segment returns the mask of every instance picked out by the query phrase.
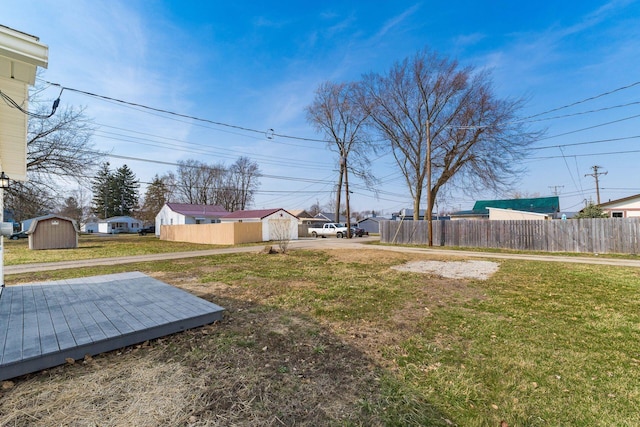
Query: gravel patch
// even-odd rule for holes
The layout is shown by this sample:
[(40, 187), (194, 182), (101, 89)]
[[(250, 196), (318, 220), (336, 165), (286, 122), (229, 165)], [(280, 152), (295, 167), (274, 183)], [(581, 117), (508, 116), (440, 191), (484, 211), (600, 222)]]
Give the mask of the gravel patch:
[(414, 261), (398, 266), (390, 267), (396, 270), (423, 273), (433, 273), (446, 278), (470, 278), (484, 280), (488, 278), (499, 269), (499, 264), (495, 262), (485, 261), (472, 261), (453, 261), (449, 262), (435, 261)]

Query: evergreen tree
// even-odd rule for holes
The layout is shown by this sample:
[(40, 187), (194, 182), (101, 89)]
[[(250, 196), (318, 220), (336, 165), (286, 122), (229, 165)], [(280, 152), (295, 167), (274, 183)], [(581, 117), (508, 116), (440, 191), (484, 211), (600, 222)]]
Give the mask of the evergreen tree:
[(109, 163), (105, 162), (100, 167), (92, 181), (92, 185), (93, 197), (92, 201), (94, 214), (99, 218), (104, 219), (113, 216), (113, 212), (110, 208), (112, 205), (112, 190), (111, 186), (112, 182), (112, 174)]
[(154, 223), (156, 216), (163, 206), (168, 200), (168, 188), (164, 181), (157, 175), (155, 175), (152, 181), (147, 188), (144, 198), (144, 202), (139, 217), (147, 223)]
[(138, 199), (139, 201), (138, 189), (140, 184), (132, 170), (126, 165), (126, 164), (117, 169), (115, 173), (112, 177), (112, 185), (114, 197), (114, 204), (113, 208), (117, 215), (121, 215), (128, 216), (133, 215), (138, 208)]
[(594, 203), (590, 202), (586, 207), (581, 210), (578, 214), (573, 217), (574, 219), (587, 218), (607, 218), (608, 214), (604, 212), (600, 206), (594, 204)]
[(93, 211), (98, 217), (103, 219), (115, 216), (125, 215), (132, 215), (138, 207), (138, 193), (139, 183), (134, 174), (128, 166), (124, 165), (113, 172), (110, 170), (110, 166), (107, 161), (100, 168), (92, 181), (93, 199)]

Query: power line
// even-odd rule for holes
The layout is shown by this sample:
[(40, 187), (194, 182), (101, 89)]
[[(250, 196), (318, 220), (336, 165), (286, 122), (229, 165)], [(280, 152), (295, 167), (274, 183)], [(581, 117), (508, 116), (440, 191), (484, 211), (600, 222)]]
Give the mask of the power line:
[(534, 143), (554, 138), (584, 131), (617, 123), (624, 121), (629, 120), (640, 117), (640, 115), (636, 115), (627, 117), (620, 119), (591, 126), (555, 135), (539, 139), (532, 142)]
[(250, 128), (202, 118), (196, 116), (174, 112), (169, 110), (149, 106), (124, 100), (64, 86), (60, 84), (42, 80), (53, 86), (59, 87), (65, 90), (78, 93), (95, 98), (106, 100), (122, 104), (136, 107), (169, 115), (190, 119), (196, 121), (203, 122), (248, 132), (257, 133), (265, 135), (268, 140), (275, 136), (283, 138), (305, 141), (329, 143), (333, 143), (334, 141), (323, 140), (310, 138), (300, 137), (275, 133), (273, 129), (263, 130), (258, 130)]
[(638, 81), (625, 86), (624, 86), (602, 93), (598, 95), (586, 98), (569, 104), (539, 113), (524, 118), (521, 120), (526, 120), (548, 114), (557, 111), (568, 108), (590, 101), (624, 90), (631, 88), (635, 86), (640, 85), (640, 81)]
[(635, 139), (640, 138), (640, 135), (634, 136), (615, 138), (605, 139), (599, 140), (589, 141), (574, 143), (562, 144), (549, 146), (539, 147), (535, 147), (529, 149), (531, 150), (540, 150), (556, 148), (565, 147), (585, 145), (601, 143), (606, 142), (613, 142), (631, 139)]

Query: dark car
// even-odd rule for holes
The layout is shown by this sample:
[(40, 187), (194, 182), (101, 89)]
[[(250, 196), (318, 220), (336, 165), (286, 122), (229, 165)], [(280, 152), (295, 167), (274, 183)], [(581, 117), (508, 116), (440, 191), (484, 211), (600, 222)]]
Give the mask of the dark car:
[(28, 238), (28, 234), (24, 231), (22, 231), (11, 234), (9, 237), (10, 240), (17, 240), (21, 238)]
[(368, 232), (361, 228), (355, 227), (351, 227), (351, 233), (353, 237), (362, 237), (369, 234)]
[(147, 234), (155, 234), (155, 226), (150, 226), (140, 229), (138, 232), (139, 235), (143, 236)]

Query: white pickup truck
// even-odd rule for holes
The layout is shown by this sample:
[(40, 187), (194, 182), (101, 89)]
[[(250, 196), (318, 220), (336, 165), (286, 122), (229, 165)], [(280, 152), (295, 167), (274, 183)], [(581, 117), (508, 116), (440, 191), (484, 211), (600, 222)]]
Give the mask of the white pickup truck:
[(313, 227), (308, 229), (308, 233), (315, 238), (319, 236), (323, 238), (330, 236), (334, 236), (340, 238), (347, 237), (347, 228), (344, 224), (338, 223), (327, 223), (320, 227)]

